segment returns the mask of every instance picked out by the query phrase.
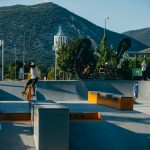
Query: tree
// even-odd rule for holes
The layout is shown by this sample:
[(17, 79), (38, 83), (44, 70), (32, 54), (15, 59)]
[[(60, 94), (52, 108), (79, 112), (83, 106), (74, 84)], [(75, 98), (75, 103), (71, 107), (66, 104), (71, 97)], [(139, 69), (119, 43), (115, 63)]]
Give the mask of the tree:
[(47, 80), (54, 80), (55, 76), (55, 70), (53, 66), (49, 68), (48, 71)]
[(4, 79), (8, 80), (9, 79), (14, 80), (15, 78), (15, 65), (11, 63), (12, 64), (8, 64), (5, 68), (5, 72)]
[(62, 44), (57, 51), (57, 63), (58, 69), (57, 73), (58, 71), (60, 72), (62, 71), (64, 73), (74, 74), (75, 72), (75, 68), (76, 52), (76, 41), (70, 41), (66, 44)]
[(96, 67), (97, 73), (99, 69), (101, 65), (101, 64), (105, 64), (107, 62), (109, 65), (110, 69), (114, 70), (115, 68), (116, 70), (116, 54), (115, 50), (113, 50), (112, 44), (109, 49), (107, 46), (107, 40), (106, 36), (104, 36), (101, 41), (100, 44), (95, 50), (96, 54), (95, 52), (96, 61), (97, 61)]
[(77, 39), (73, 40), (66, 44), (63, 44), (59, 49), (57, 52), (57, 62), (59, 69), (65, 73), (69, 73), (71, 77), (72, 76), (75, 80), (76, 73), (80, 79), (84, 79), (88, 78), (88, 76), (84, 77), (86, 76), (82, 75), (84, 69), (87, 65), (90, 66), (90, 73), (94, 72), (95, 68), (95, 60), (93, 52), (94, 52), (92, 47), (91, 42), (89, 39), (83, 38), (85, 39)]

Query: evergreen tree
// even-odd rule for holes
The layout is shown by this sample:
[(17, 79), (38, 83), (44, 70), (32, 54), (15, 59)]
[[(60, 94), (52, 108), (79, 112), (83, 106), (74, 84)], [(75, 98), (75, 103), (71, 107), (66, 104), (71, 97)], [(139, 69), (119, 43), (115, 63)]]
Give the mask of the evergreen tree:
[(109, 67), (115, 69), (116, 67), (116, 52), (114, 51), (112, 46), (111, 45), (109, 49), (107, 46), (107, 40), (106, 36), (104, 36), (101, 41), (100, 45), (96, 48), (96, 52), (95, 55), (97, 63), (96, 68), (97, 72), (99, 69), (101, 64), (105, 64), (107, 62), (109, 65)]

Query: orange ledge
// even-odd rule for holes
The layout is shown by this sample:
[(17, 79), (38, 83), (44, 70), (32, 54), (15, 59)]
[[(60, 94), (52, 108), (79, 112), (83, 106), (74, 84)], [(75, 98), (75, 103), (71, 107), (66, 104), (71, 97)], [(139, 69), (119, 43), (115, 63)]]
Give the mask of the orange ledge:
[(101, 121), (102, 120), (101, 113), (99, 112), (74, 112), (69, 114), (69, 118), (70, 120), (79, 121)]
[(2, 113), (4, 114), (0, 114), (0, 121), (3, 122), (8, 122), (12, 121), (17, 122), (21, 121), (26, 122), (30, 122), (31, 120), (31, 114), (29, 113)]

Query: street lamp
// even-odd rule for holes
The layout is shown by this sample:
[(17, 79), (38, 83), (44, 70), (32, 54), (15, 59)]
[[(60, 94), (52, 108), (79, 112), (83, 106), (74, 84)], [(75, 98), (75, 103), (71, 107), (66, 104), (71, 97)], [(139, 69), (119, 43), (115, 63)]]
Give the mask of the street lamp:
[(26, 33), (24, 31), (23, 38), (23, 50), (22, 54), (23, 52), (23, 58), (22, 56), (23, 60), (23, 66), (25, 62), (25, 35)]
[(55, 80), (57, 80), (57, 53), (55, 48)]
[(109, 15), (108, 17), (105, 17), (105, 21), (104, 32), (104, 38), (106, 35), (106, 20), (109, 19)]
[(4, 40), (0, 40), (0, 46), (2, 46), (2, 82), (4, 79)]
[(15, 81), (16, 79), (16, 46), (14, 44), (15, 52)]

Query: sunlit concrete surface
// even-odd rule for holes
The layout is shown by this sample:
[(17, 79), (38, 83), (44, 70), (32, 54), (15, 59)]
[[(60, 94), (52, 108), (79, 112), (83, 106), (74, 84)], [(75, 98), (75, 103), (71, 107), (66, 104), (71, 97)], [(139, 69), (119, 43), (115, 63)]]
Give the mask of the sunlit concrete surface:
[(134, 110), (145, 113), (145, 114), (149, 114), (150, 116), (150, 98), (149, 100), (141, 99), (142, 100), (139, 99), (135, 101), (137, 102), (134, 103)]
[(33, 138), (32, 129), (30, 125), (30, 123), (1, 123), (0, 138), (0, 149), (3, 150), (35, 150), (34, 142)]

